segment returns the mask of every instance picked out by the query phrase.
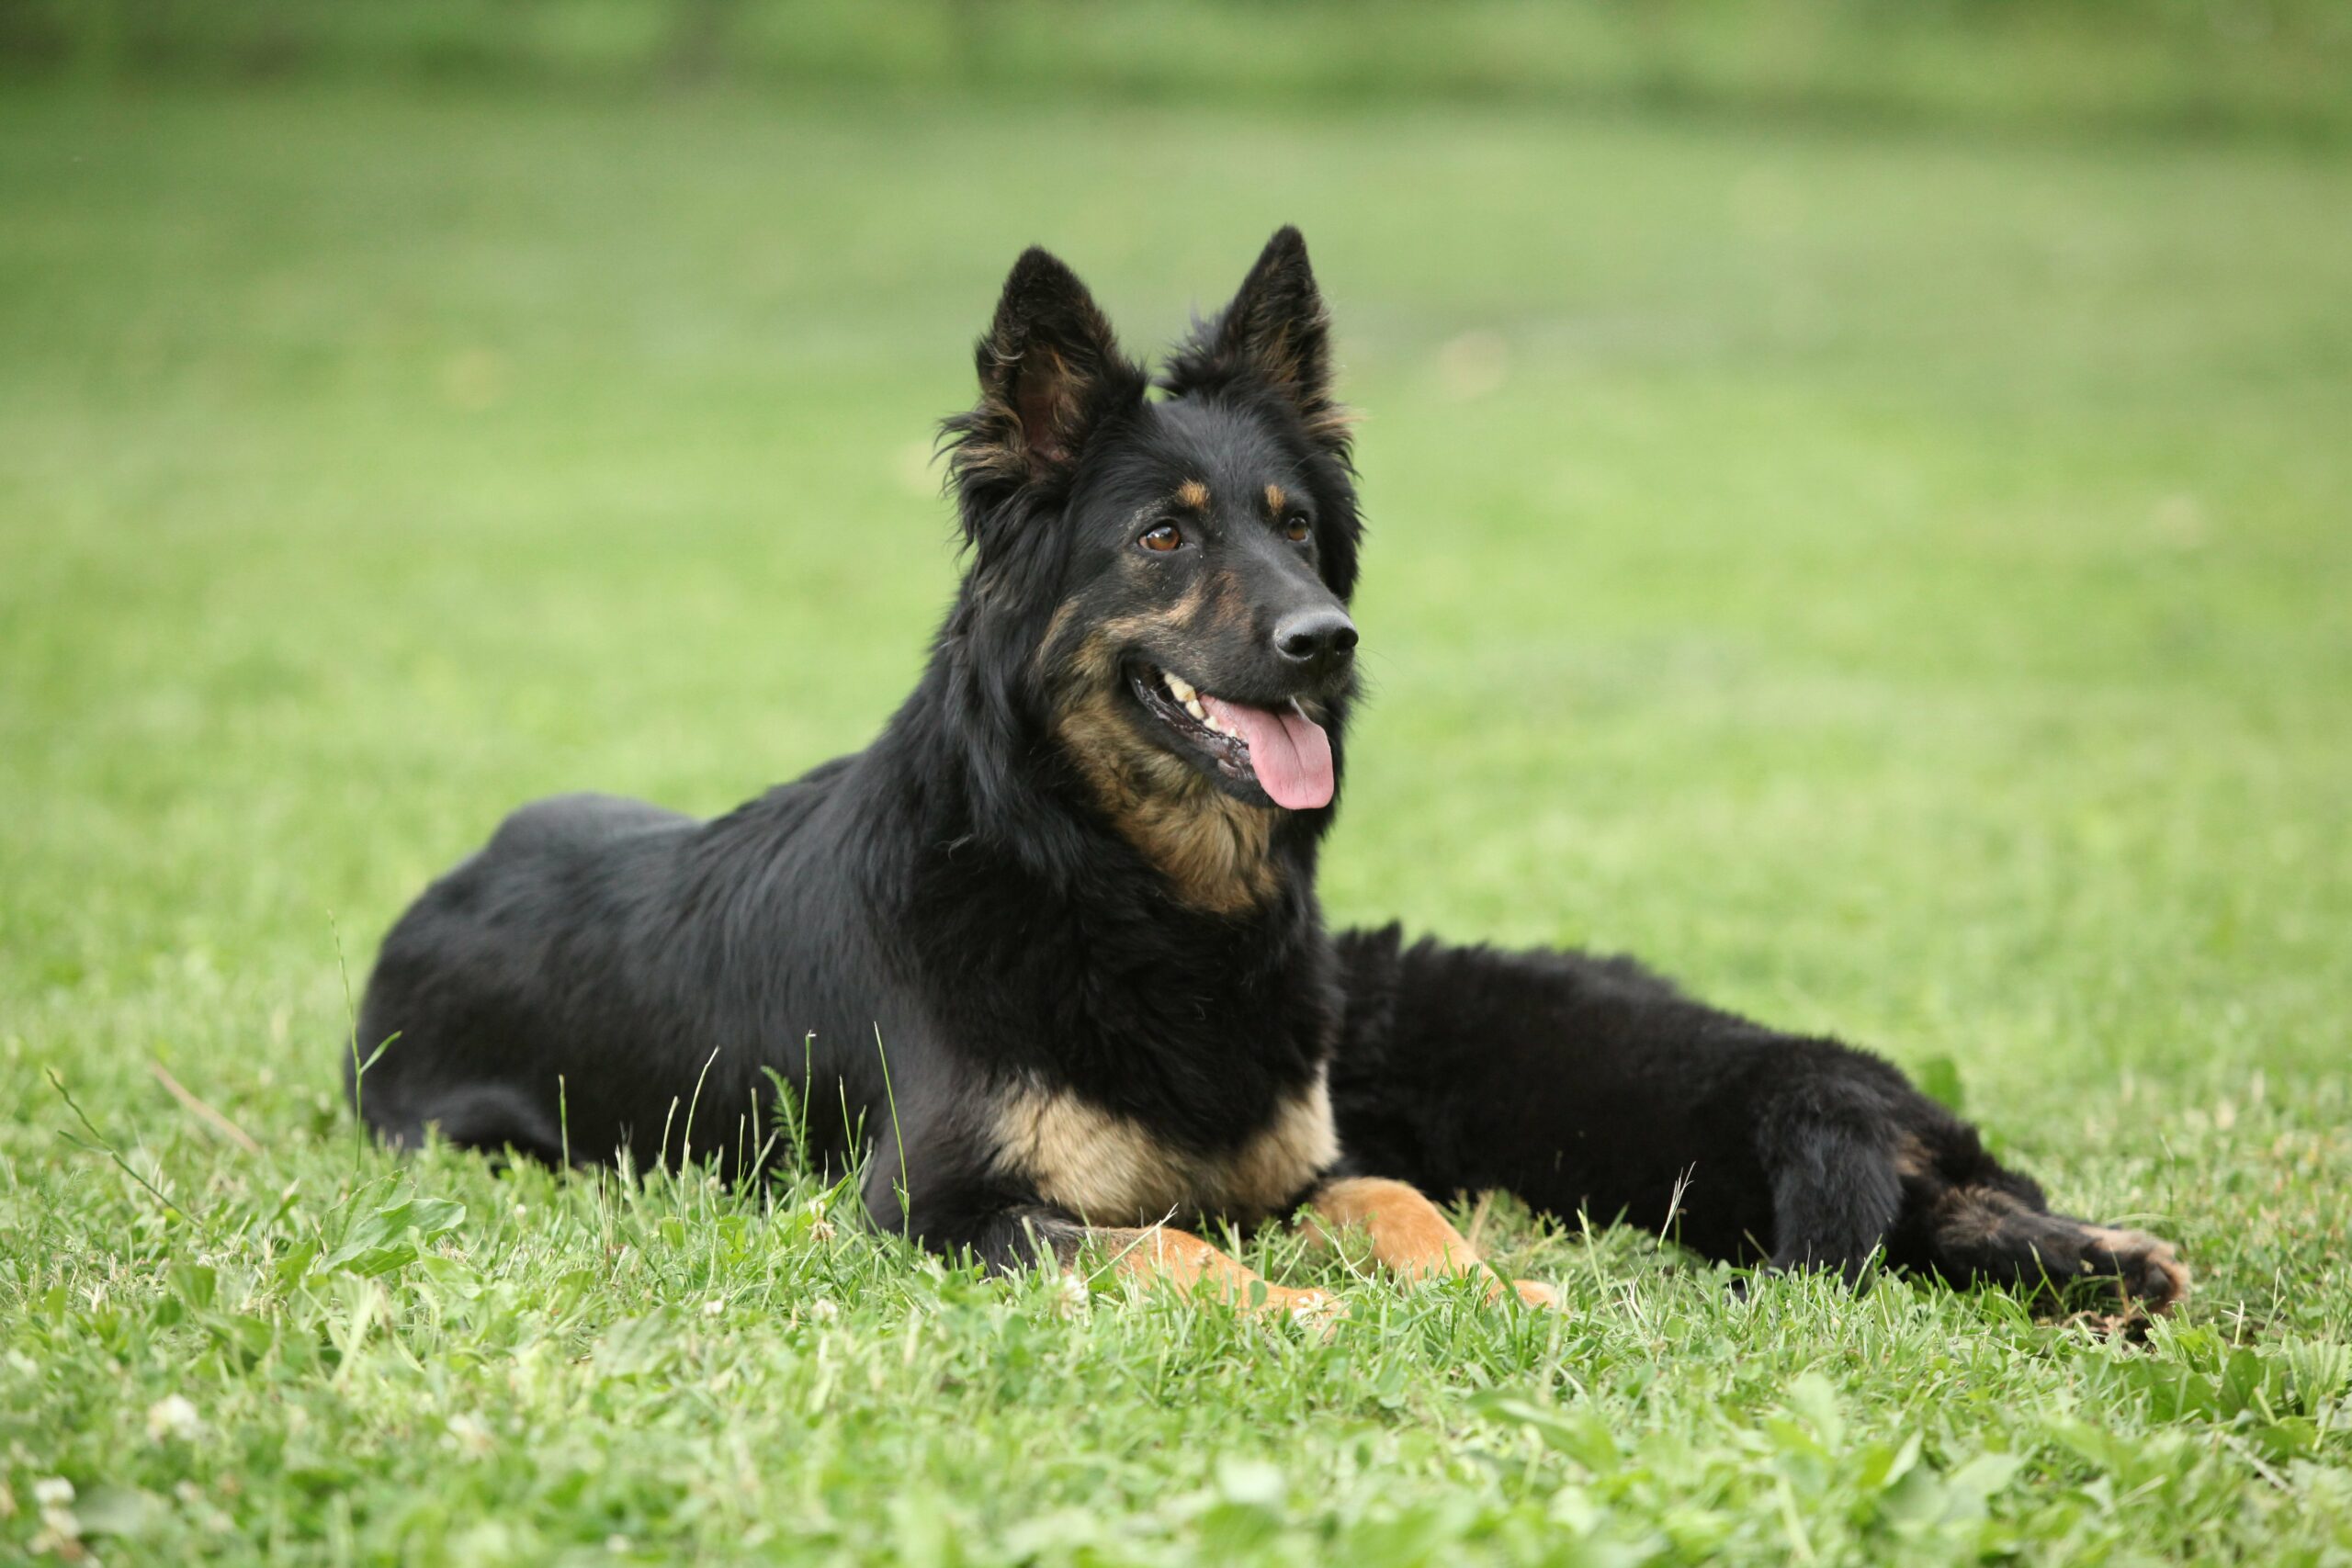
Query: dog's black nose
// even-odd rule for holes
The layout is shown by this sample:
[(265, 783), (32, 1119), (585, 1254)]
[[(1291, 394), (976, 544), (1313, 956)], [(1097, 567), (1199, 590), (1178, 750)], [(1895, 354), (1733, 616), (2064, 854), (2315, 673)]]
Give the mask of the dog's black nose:
[(1358, 632), (1348, 615), (1338, 608), (1329, 607), (1295, 612), (1277, 622), (1273, 631), (1273, 641), (1279, 652), (1293, 661), (1335, 666), (1347, 660), (1358, 643)]

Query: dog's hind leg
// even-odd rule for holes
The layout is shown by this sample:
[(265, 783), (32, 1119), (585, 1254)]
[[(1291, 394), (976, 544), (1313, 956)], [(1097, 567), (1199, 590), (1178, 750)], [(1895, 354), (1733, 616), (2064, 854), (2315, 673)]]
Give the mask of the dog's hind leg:
[(1331, 1180), (1308, 1198), (1308, 1226), (1317, 1232), (1360, 1227), (1370, 1240), (1374, 1259), (1409, 1280), (1464, 1275), (1482, 1277), (1490, 1301), (1514, 1294), (1529, 1305), (1557, 1306), (1558, 1297), (1551, 1288), (1533, 1280), (1508, 1280), (1487, 1265), (1475, 1247), (1422, 1192), (1406, 1181), (1363, 1177)]
[(2038, 1184), (1993, 1159), (1975, 1130), (1884, 1070), (1853, 1057), (1817, 1062), (1805, 1077), (1768, 1095), (1758, 1107), (1757, 1145), (1770, 1180), (1774, 1224), (1768, 1254), (1773, 1268), (1833, 1268), (1856, 1284), (1873, 1252), (1882, 1248), (1890, 1266), (1932, 1273), (1952, 1284), (2006, 1286), (2047, 1304), (2068, 1284), (2103, 1279), (2147, 1313), (2165, 1312), (2188, 1293), (2188, 1275), (2166, 1243), (2143, 1233), (2102, 1225), (2050, 1211)]
[(1876, 1249), (1895, 1268), (1931, 1273), (1956, 1284), (2011, 1284), (2040, 1292), (2045, 1281), (2107, 1277), (2152, 1311), (2178, 1302), (2188, 1276), (2161, 1240), (2050, 1213), (2038, 1186), (1991, 1158), (1974, 1130), (1916, 1089), (1892, 1065), (1825, 1038), (1787, 1036), (1691, 1001), (1636, 965), (1567, 952), (1504, 953), (1426, 941), (1406, 947), (1395, 927), (1340, 934), (1347, 1005), (1330, 1085), (1343, 1147), (1353, 1169), (1404, 1179), (1431, 1195), (1502, 1189), (1542, 1213), (1572, 1223), (1580, 1211), (1657, 1229), (1711, 1259), (1828, 1269), (1858, 1280)]
[(1927, 1268), (1954, 1284), (1987, 1283), (2010, 1287), (2030, 1297), (2054, 1298), (2071, 1285), (2103, 1280), (2146, 1313), (2166, 1312), (2188, 1294), (2189, 1276), (2169, 1244), (2143, 1232), (2107, 1226), (2046, 1210), (2029, 1183), (2023, 1192), (1984, 1184), (1928, 1187), (1905, 1222), (1910, 1249)]

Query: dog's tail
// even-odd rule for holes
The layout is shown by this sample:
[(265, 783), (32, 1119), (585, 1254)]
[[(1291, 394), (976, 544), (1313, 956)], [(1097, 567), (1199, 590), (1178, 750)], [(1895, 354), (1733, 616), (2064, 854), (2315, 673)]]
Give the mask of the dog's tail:
[(1766, 1179), (1770, 1206), (1769, 1229), (1752, 1239), (1775, 1269), (1836, 1269), (1850, 1285), (1861, 1284), (1867, 1266), (1900, 1224), (1906, 1195), (1897, 1156), (1896, 1111), (1904, 1087), (1858, 1070), (1863, 1065), (1816, 1042), (1804, 1042), (1788, 1053), (1794, 1073), (1755, 1097), (1753, 1142)]

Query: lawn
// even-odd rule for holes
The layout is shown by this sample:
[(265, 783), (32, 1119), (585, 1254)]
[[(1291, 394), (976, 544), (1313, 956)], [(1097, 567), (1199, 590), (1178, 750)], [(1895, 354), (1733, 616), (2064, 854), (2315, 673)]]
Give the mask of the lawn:
[[(56, 88), (0, 92), (0, 1547), (130, 1561), (485, 1562), (736, 1556), (796, 1562), (2352, 1562), (2352, 158), (2312, 145), (1487, 110), (789, 104), (743, 92)], [(1730, 1280), (1643, 1235), (1480, 1217), (1516, 1269), (1562, 1286), (1564, 1314), (1502, 1314), (1264, 1242), (1266, 1267), (1342, 1291), (1354, 1317), (1327, 1344), (1200, 1303), (947, 1269), (873, 1235), (808, 1177), (737, 1193), (693, 1179), (627, 1184), (365, 1147), (337, 1094), (349, 992), (403, 901), (525, 798), (589, 787), (714, 812), (869, 737), (913, 676), (956, 570), (929, 434), (969, 396), (969, 345), (1017, 249), (1044, 240), (1089, 276), (1137, 348), (1218, 302), (1282, 220), (1304, 226), (1337, 313), (1374, 536), (1358, 614), (1373, 682), (1324, 886), (1333, 918), (1635, 952), (1731, 1007), (1871, 1044), (1940, 1087), (2068, 1207), (2177, 1237), (2199, 1292), (2143, 1343), (1899, 1279), (1856, 1297), (1808, 1278)]]

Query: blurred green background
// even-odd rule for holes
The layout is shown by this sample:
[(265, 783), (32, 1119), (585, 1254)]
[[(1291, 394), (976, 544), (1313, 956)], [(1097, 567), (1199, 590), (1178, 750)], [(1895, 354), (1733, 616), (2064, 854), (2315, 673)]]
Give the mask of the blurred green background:
[(911, 99), (947, 91), (1003, 96), (1326, 107), (1411, 101), (1646, 109), (1824, 120), (1951, 121), (2032, 127), (2252, 131), (2332, 141), (2352, 123), (2352, 15), (2332, 0), (1662, 0), (1638, 5), (1587, 0), (379, 0), (345, 6), (314, 0), (19, 0), (0, 13), (0, 59), (28, 73), (105, 79), (261, 81), (303, 76), (638, 88), (653, 82), (858, 91)]
[[(345, 994), (403, 901), (525, 798), (590, 787), (715, 812), (871, 736), (912, 678), (957, 570), (930, 436), (971, 395), (969, 347), (1018, 249), (1046, 243), (1091, 281), (1138, 352), (1222, 301), (1274, 226), (1301, 223), (1335, 310), (1373, 536), (1359, 614), (1374, 697), (1359, 728), (1324, 890), (1334, 917), (1629, 950), (1770, 1021), (1868, 1041), (1945, 1087), (2072, 1205), (2177, 1234), (2200, 1275), (2200, 1322), (2343, 1338), (2352, 875), (2352, 10), (2312, 3), (1212, 5), (288, 4), (14, 4), (0, 6), (0, 1295), (11, 1311), (59, 1285), (129, 1293), (176, 1244), (131, 1240), (117, 1173), (67, 1143), (48, 1068), (178, 1191), (333, 1182), (350, 1159), (334, 1076)], [(124, 1416), (20, 1367), (31, 1452), (138, 1420), (174, 1362), (108, 1349), (147, 1381)], [(269, 1176), (193, 1124), (148, 1076), (160, 1061), (269, 1148)], [(358, 1409), (348, 1442), (400, 1449), (398, 1423)], [(2240, 1549), (2279, 1544), (2249, 1512)]]

